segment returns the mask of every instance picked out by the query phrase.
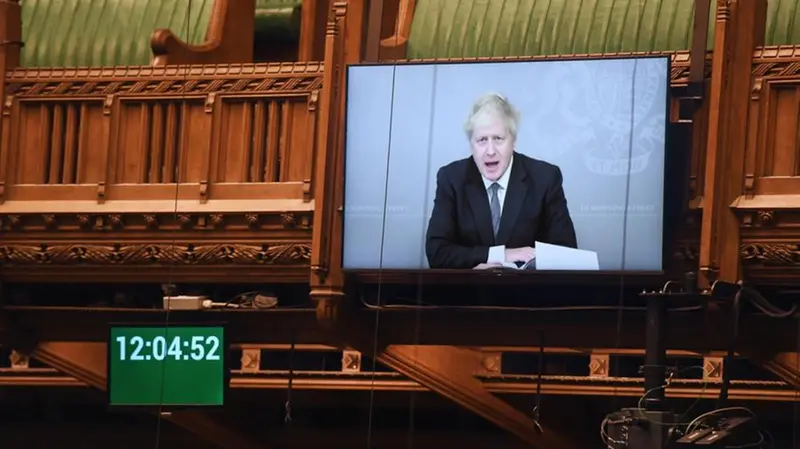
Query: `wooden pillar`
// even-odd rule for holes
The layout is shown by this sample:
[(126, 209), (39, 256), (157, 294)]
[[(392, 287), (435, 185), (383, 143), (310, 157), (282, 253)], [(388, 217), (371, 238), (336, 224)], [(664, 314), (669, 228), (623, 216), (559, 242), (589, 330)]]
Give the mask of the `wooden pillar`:
[(344, 191), (344, 140), (343, 125), (345, 68), (347, 61), (345, 42), (348, 1), (335, 1), (332, 6), (326, 30), (326, 36), (323, 85), (321, 103), (320, 129), (317, 135), (319, 150), (314, 161), (315, 167), (313, 185), (315, 206), (311, 258), (311, 297), (317, 304), (317, 314), (323, 326), (332, 326), (337, 320), (339, 306), (343, 297), (344, 283), (341, 265), (342, 251), (343, 219), (341, 211)]
[[(16, 68), (19, 64), (20, 60), (21, 34), (21, 22), (19, 0), (0, 0), (0, 73)], [(4, 85), (4, 75), (0, 80), (0, 85)]]
[[(0, 0), (0, 94), (0, 118), (4, 114), (5, 102), (5, 73), (8, 71), (18, 67), (20, 59), (21, 37), (21, 21), (19, 0)], [(6, 186), (4, 181), (9, 169), (6, 165), (8, 160), (8, 155), (4, 153), (0, 144), (0, 171), (5, 171), (5, 173), (0, 173), (0, 204), (4, 202)], [(2, 131), (2, 126), (0, 126), (0, 143), (3, 138)]]
[(743, 192), (748, 109), (750, 102), (750, 90), (752, 81), (751, 68), (754, 49), (763, 44), (765, 29), (767, 0), (718, 0), (709, 101), (709, 115), (699, 263), (702, 276), (701, 283), (708, 284), (717, 279), (735, 283), (741, 276), (739, 223), (729, 205)]
[(320, 61), (324, 60), (324, 55), (326, 35), (326, 25), (331, 6), (331, 0), (303, 0), (301, 11), (301, 23), (300, 38), (298, 52), (298, 61), (302, 62), (313, 61)]
[(384, 16), (384, 6), (385, 0), (370, 0), (367, 15), (367, 23), (365, 31), (363, 60), (367, 62), (375, 62), (379, 61), (379, 48), (380, 44), (382, 27)]
[[(362, 61), (365, 48), (365, 37), (367, 33), (368, 17), (368, 13), (369, 9), (368, 0), (347, 0), (346, 25), (343, 35), (345, 48), (344, 52), (345, 64), (358, 63)], [(339, 126), (344, 126), (343, 120)], [(342, 108), (344, 108), (344, 101), (342, 101)]]

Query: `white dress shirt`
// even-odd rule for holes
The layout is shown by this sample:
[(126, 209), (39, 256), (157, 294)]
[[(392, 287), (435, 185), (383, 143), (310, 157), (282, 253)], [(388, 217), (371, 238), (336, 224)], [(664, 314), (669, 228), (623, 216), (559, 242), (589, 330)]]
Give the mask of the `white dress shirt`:
[[(503, 209), (512, 167), (513, 165), (513, 157), (512, 157), (504, 174), (496, 181), (491, 181), (482, 176), (482, 179), (486, 189), (487, 195), (487, 199), (491, 204), (491, 195), (489, 191), (490, 186), (495, 182), (500, 186), (497, 193), (500, 206), (501, 218)], [(503, 245), (490, 247), (486, 263), (498, 263), (502, 264), (505, 260), (505, 254), (504, 254), (506, 247)]]

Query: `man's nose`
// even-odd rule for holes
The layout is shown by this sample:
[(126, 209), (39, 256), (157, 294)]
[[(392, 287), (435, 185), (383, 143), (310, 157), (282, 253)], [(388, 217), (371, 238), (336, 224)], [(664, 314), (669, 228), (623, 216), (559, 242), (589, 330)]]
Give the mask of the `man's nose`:
[(496, 154), (496, 149), (493, 143), (490, 143), (487, 147), (486, 151), (487, 155), (492, 155)]

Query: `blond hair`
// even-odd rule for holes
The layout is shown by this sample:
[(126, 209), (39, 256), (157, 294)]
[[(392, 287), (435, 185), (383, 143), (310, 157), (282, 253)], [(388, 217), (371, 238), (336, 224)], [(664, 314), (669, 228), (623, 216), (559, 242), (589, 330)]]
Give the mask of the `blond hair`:
[(494, 115), (503, 121), (508, 131), (513, 138), (516, 139), (520, 115), (516, 108), (511, 104), (505, 96), (499, 93), (490, 92), (483, 95), (476, 100), (472, 107), (464, 125), (464, 130), (468, 138), (471, 139), (475, 126), (478, 117), (485, 114), (489, 114)]

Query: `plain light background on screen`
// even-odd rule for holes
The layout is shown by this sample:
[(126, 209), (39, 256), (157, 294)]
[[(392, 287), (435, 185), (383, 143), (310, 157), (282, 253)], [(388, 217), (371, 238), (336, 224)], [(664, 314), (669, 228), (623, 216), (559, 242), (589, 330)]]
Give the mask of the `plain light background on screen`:
[(597, 251), (601, 270), (657, 271), (662, 269), (663, 202), (668, 73), (668, 58), (594, 60), (404, 65), (352, 66), (348, 68), (343, 266), (347, 269), (411, 269), (428, 268), (424, 250), (427, 225), (432, 210), (438, 169), (450, 162), (470, 156), (469, 142), (462, 128), (474, 101), (485, 92), (502, 92), (521, 113), (516, 151), (561, 167), (568, 207), (576, 229), (579, 249)]

